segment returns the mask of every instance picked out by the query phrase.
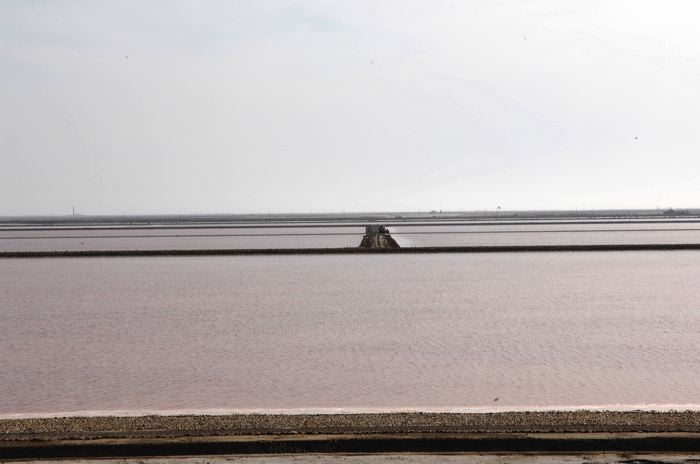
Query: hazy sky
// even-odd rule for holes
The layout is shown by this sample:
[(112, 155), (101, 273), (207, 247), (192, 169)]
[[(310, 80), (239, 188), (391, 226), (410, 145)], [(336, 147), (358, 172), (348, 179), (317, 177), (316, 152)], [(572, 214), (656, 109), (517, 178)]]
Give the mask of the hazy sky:
[(4, 0), (0, 5), (0, 215), (70, 213), (73, 205), (79, 213), (299, 212), (440, 209), (446, 210), (505, 209), (700, 207), (700, 2), (663, 0), (343, 1), (50, 1)]

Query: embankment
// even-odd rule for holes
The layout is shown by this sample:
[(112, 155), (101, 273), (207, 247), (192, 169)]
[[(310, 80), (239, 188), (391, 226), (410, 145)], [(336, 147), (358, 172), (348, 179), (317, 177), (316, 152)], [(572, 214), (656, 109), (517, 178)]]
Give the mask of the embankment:
[(605, 245), (548, 245), (526, 246), (465, 246), (431, 247), (375, 248), (290, 248), (268, 249), (185, 249), (141, 250), (96, 250), (74, 251), (28, 251), (0, 252), (0, 258), (104, 257), (190, 256), (235, 256), (258, 255), (326, 255), (349, 254), (392, 254), (463, 253), (512, 253), (535, 252), (580, 252), (647, 251), (700, 250), (700, 243), (690, 243), (688, 244), (627, 244)]
[(572, 453), (612, 451), (619, 452), (700, 452), (700, 411), (547, 411), (541, 412), (462, 413), (385, 413), (298, 415), (278, 414), (248, 414), (204, 416), (70, 417), (0, 420), (0, 459), (23, 459), (53, 457), (97, 457), (162, 456), (274, 453), (496, 452)]

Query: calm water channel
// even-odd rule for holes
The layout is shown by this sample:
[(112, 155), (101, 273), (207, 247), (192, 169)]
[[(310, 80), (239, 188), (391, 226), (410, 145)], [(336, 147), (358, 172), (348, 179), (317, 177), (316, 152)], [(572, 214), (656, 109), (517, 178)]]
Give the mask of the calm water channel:
[(635, 252), (406, 255), (17, 259), (0, 259), (0, 415), (96, 411), (139, 411), (295, 408), (503, 408), (602, 405), (700, 405), (700, 251)]
[[(362, 225), (282, 225), (261, 227), (236, 225), (211, 227), (135, 228), (87, 228), (81, 229), (61, 228), (29, 230), (0, 228), (0, 252), (17, 251), (193, 249), (307, 248), (339, 248), (359, 246), (365, 229)], [(401, 247), (442, 246), (524, 245), (645, 244), (686, 243), (700, 243), (700, 222), (667, 222), (657, 223), (631, 222), (627, 223), (509, 224), (497, 224), (485, 225), (474, 223), (468, 225), (420, 223), (391, 226), (388, 228)]]

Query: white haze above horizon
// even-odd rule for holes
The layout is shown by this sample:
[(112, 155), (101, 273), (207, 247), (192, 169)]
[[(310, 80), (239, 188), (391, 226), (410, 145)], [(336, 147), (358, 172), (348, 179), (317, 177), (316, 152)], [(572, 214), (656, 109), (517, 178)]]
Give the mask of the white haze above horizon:
[(693, 1), (593, 0), (413, 1), (32, 1), (7, 0), (0, 4), (0, 215), (41, 214), (99, 214), (302, 212), (395, 210), (558, 209), (700, 207), (700, 131), (696, 127), (700, 117), (700, 3)]

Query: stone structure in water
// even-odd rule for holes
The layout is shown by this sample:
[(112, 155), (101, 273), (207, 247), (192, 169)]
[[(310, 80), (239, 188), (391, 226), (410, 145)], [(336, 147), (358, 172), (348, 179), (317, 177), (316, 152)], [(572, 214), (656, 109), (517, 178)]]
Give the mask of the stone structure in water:
[(398, 248), (400, 247), (393, 237), (391, 237), (389, 231), (385, 226), (379, 225), (368, 225), (366, 228), (366, 232), (361, 241), (360, 248)]

